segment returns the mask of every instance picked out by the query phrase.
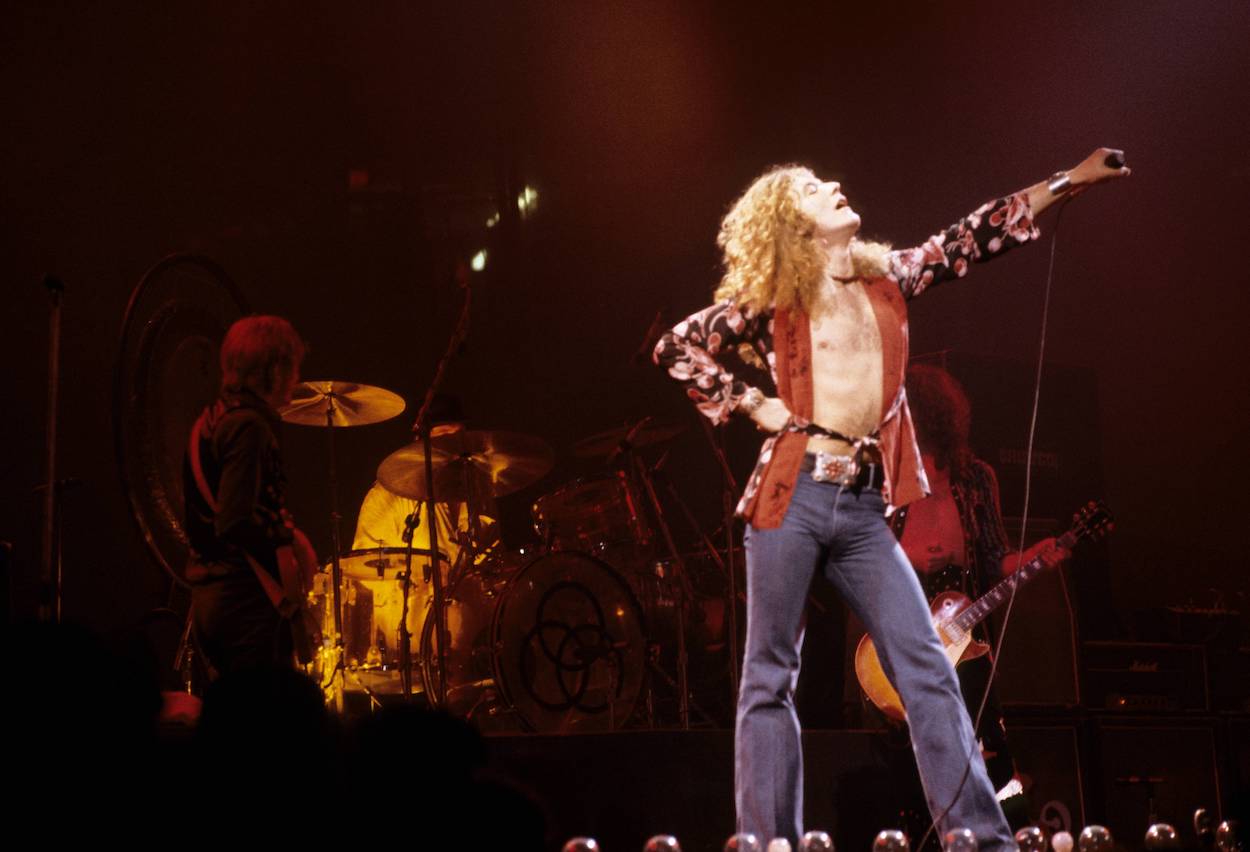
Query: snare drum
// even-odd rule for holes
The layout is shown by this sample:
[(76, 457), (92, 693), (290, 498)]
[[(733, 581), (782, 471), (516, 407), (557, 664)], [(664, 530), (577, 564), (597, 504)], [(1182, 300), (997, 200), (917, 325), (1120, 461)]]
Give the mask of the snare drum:
[[(377, 694), (397, 694), (403, 691), (400, 674), (399, 629), (404, 603), (402, 582), (397, 578), (405, 563), (406, 548), (382, 547), (350, 551), (339, 559), (343, 580), (341, 592), (344, 660), (349, 672), (342, 682), (346, 692), (361, 692), (363, 687)], [(432, 597), (432, 585), (424, 581), (420, 557), (413, 557), (413, 581), (409, 584), (407, 621), (412, 651), (412, 667), (414, 674), (418, 664), (417, 651), (421, 628)], [(328, 563), (323, 570), (325, 594), (316, 598), (320, 614), (323, 636), (331, 643), (334, 635), (334, 616), (329, 578), (331, 567)], [(413, 690), (419, 691), (421, 682), (419, 677), (413, 677)], [(333, 647), (326, 650), (333, 657)]]

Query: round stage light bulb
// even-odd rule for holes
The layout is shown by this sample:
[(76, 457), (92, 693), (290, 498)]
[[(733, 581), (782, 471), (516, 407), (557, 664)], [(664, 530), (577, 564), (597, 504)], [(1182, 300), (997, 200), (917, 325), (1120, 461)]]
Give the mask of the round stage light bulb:
[(1239, 823), (1235, 820), (1225, 820), (1219, 824), (1215, 834), (1215, 847), (1220, 852), (1241, 852), (1242, 848), (1240, 840)]
[(1026, 826), (1015, 833), (1015, 841), (1020, 848), (1021, 852), (1045, 852), (1047, 844), (1045, 834), (1042, 829), (1036, 826)]
[(1089, 825), (1082, 830), (1077, 841), (1079, 852), (1114, 852), (1114, 843), (1111, 833), (1106, 827), (1099, 825)]
[(834, 844), (832, 838), (826, 832), (820, 831), (810, 831), (805, 833), (799, 844), (799, 848), (800, 852), (834, 852)]
[(488, 254), (486, 250), (482, 249), (475, 253), (471, 259), (470, 264), (471, 269), (476, 272), (482, 272), (486, 266)]
[(880, 831), (874, 840), (872, 848), (874, 852), (909, 852), (909, 840), (903, 831), (895, 829), (888, 829)]
[(766, 852), (791, 852), (792, 848), (788, 839), (784, 838), (774, 838), (767, 844)]
[(943, 838), (942, 845), (943, 852), (978, 852), (978, 843), (974, 832), (965, 828), (958, 828), (947, 831)]
[(600, 847), (595, 839), (588, 837), (574, 837), (567, 841), (562, 848), (562, 852), (599, 852)]
[(650, 838), (646, 843), (644, 847), (644, 852), (681, 852), (681, 848), (677, 838), (671, 835), (657, 835)]
[(1059, 831), (1052, 836), (1051, 843), (1054, 852), (1071, 852), (1074, 845), (1074, 840), (1071, 834), (1066, 831)]
[(1150, 826), (1145, 835), (1144, 846), (1146, 850), (1171, 850), (1179, 848), (1179, 838), (1174, 827), (1166, 823), (1157, 823)]
[(758, 838), (755, 834), (747, 832), (733, 834), (726, 842), (723, 847), (723, 852), (762, 852), (763, 848)]

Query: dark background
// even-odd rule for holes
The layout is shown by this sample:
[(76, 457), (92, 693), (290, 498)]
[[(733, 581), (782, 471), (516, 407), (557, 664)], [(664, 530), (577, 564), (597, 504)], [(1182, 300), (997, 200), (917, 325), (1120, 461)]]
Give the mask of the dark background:
[[(258, 311), (287, 314), (313, 345), (304, 375), (372, 383), (403, 393), (411, 409), (400, 419), (340, 434), (345, 537), (379, 460), (401, 444), (457, 314), (454, 263), (487, 246), (492, 260), (475, 282), (469, 342), (447, 377), (476, 426), (540, 434), (558, 451), (557, 470), (501, 507), (509, 537), (523, 537), (528, 503), (571, 477), (597, 470), (568, 453), (575, 440), (648, 413), (681, 417), (693, 427), (674, 444), (670, 467), (700, 517), (713, 526), (721, 497), (703, 434), (676, 386), (632, 357), (657, 309), (668, 324), (706, 303), (717, 279), (716, 225), (726, 206), (767, 165), (798, 160), (843, 181), (871, 236), (910, 245), (982, 202), (1074, 165), (1099, 144), (1125, 148), (1133, 177), (1082, 196), (1065, 213), (1058, 241), (1046, 358), (1080, 377), (1076, 402), (1062, 382), (1042, 382), (1040, 439), (1093, 454), (1104, 494), (1118, 514), (1108, 588), (1114, 614), (1173, 602), (1245, 608), (1246, 433), (1242, 319), (1247, 284), (1248, 5), (1232, 0), (1174, 2), (734, 5), (719, 3), (400, 3), (10, 4), (0, 27), (5, 129), (2, 135), (4, 452), (0, 466), (0, 537), (14, 542), (14, 605), (32, 612), (37, 569), (48, 311), (41, 275), (54, 271), (66, 281), (60, 471), (85, 483), (65, 497), (65, 616), (100, 627), (126, 625), (165, 600), (169, 584), (147, 555), (124, 502), (111, 446), (111, 372), (127, 297), (146, 268), (171, 251), (203, 251), (225, 266)], [(912, 304), (913, 353), (949, 351), (1026, 375), (1036, 355), (1049, 242), (1023, 249)], [(285, 450), (296, 515), (328, 553), (323, 443), (315, 430), (287, 427)], [(995, 400), (991, 390), (972, 389), (978, 412), (1011, 434), (977, 438), (1022, 447), (1029, 394)], [(525, 183), (539, 190), (537, 213), (487, 232), (480, 222)], [(728, 431), (739, 476), (747, 472), (757, 437), (741, 422)], [(1006, 487), (1005, 513), (1019, 515), (1020, 489)]]

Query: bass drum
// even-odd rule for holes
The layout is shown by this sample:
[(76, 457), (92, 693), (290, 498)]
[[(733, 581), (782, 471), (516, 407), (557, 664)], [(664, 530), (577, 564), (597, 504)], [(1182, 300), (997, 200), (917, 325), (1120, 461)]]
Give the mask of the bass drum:
[[(492, 619), (498, 603), (509, 582), (518, 572), (522, 557), (500, 547), (492, 551), (469, 570), (458, 574), (444, 592), (447, 683), (446, 700), (440, 704), (448, 713), (469, 720), (484, 731), (517, 731), (522, 729), (521, 723), (502, 701), (496, 686), (490, 638)], [(437, 704), (439, 668), (435, 639), (435, 619), (427, 614), (421, 633), (420, 650), (421, 675), (427, 698), (433, 704)]]
[(589, 732), (614, 730), (627, 725), (634, 713), (646, 681), (647, 646), (642, 612), (628, 584), (608, 564), (579, 552), (555, 552), (532, 561), (511, 580), (496, 606), (491, 633), (495, 682), (503, 699), (526, 729), (543, 732)]

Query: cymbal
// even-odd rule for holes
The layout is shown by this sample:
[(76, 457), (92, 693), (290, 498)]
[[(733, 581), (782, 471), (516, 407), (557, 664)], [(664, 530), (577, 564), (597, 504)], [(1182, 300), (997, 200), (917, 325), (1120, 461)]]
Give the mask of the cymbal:
[(331, 425), (338, 427), (366, 425), (387, 420), (401, 413), (406, 405), (402, 397), (384, 388), (354, 383), (330, 380), (301, 382), (296, 388), (291, 402), (279, 411), (283, 421), (300, 425), (327, 426), (327, 412), (332, 410)]
[(583, 458), (609, 456), (618, 451), (648, 446), (667, 441), (681, 433), (687, 428), (684, 424), (667, 421), (657, 421), (649, 416), (639, 421), (592, 435), (573, 444), (572, 451), (575, 456)]
[[(496, 431), (460, 431), (433, 437), (431, 445), (436, 498), (439, 502), (473, 500), (510, 494), (538, 480), (552, 468), (554, 452), (543, 439), (519, 433)], [(426, 493), (425, 457), (423, 443), (415, 442), (399, 449), (386, 458), (377, 470), (377, 480), (389, 491), (411, 499), (424, 500)]]

